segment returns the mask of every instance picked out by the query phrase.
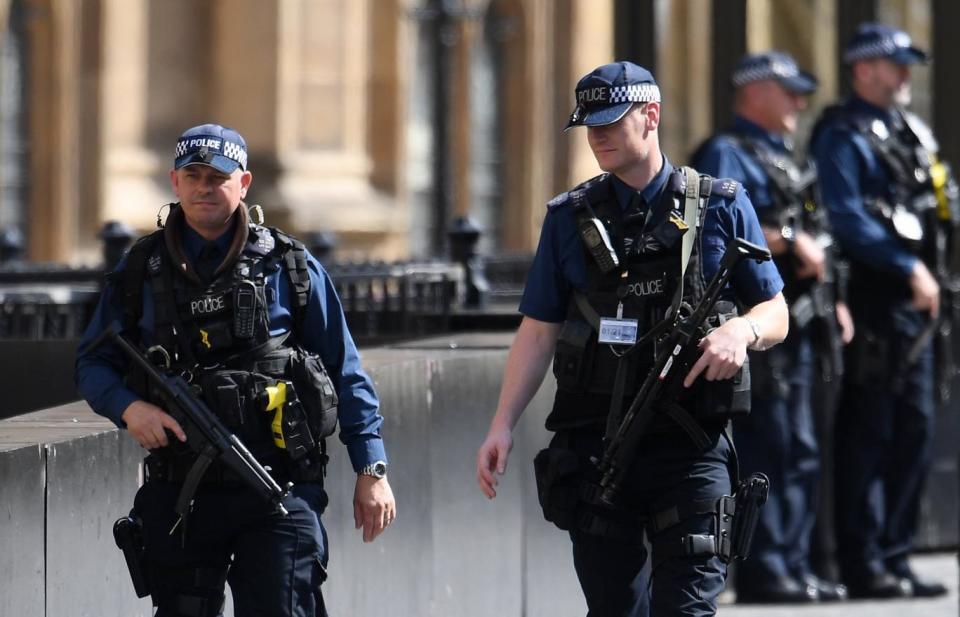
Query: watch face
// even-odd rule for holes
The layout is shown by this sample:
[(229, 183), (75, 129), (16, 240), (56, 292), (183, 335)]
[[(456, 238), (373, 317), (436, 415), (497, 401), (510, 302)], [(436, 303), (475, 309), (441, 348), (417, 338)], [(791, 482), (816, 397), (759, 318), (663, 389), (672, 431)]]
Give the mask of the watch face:
[(374, 472), (377, 477), (384, 477), (386, 474), (386, 464), (382, 462), (378, 462), (374, 464)]

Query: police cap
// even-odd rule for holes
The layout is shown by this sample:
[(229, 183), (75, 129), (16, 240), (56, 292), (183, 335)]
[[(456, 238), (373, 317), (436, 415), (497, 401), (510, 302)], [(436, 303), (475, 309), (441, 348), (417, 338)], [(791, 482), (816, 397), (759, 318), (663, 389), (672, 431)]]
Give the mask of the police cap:
[(242, 136), (233, 129), (216, 124), (205, 124), (190, 128), (179, 137), (175, 149), (175, 169), (195, 164), (202, 164), (210, 166), (225, 174), (230, 174), (238, 168), (247, 170), (247, 146)]
[(919, 62), (926, 62), (930, 59), (928, 53), (921, 49), (914, 46), (910, 36), (906, 32), (892, 27), (874, 23), (864, 23), (859, 26), (855, 34), (846, 47), (843, 54), (843, 61), (848, 64), (863, 60), (884, 58), (900, 64), (911, 64)]
[(621, 119), (635, 102), (660, 102), (660, 91), (651, 73), (646, 69), (628, 61), (621, 61), (600, 66), (579, 80), (575, 90), (575, 108), (564, 130), (577, 126), (598, 126), (611, 124)]
[(813, 93), (817, 89), (818, 81), (813, 75), (801, 70), (793, 57), (782, 51), (768, 51), (760, 53), (745, 56), (738, 62), (731, 76), (732, 84), (738, 88), (752, 82), (767, 80), (774, 80), (781, 84), (785, 89), (795, 94), (808, 95)]

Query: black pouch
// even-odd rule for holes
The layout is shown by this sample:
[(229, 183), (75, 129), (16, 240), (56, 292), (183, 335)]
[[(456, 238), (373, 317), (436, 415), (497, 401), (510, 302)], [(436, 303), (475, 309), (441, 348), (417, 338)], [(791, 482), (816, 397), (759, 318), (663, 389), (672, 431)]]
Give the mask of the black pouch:
[(552, 446), (540, 451), (533, 460), (539, 501), (543, 510), (544, 518), (563, 530), (571, 530), (576, 526), (579, 497), (579, 459), (576, 453), (570, 450)]
[(336, 428), (338, 397), (333, 382), (319, 357), (303, 350), (298, 350), (290, 357), (290, 375), (298, 396), (306, 412), (310, 431), (316, 439), (322, 439), (332, 434)]
[(861, 386), (879, 386), (890, 380), (889, 357), (889, 344), (885, 338), (864, 327), (858, 327), (856, 334), (848, 347), (848, 364), (847, 368), (854, 384)]
[(589, 370), (592, 365), (592, 357), (596, 347), (596, 334), (591, 326), (585, 322), (567, 320), (563, 325), (558, 337), (553, 366), (553, 371), (556, 378), (558, 388), (565, 391), (578, 392), (584, 391), (586, 384), (590, 377)]
[(274, 379), (262, 374), (236, 370), (205, 371), (199, 380), (204, 400), (222, 421), (226, 427), (236, 434), (241, 441), (249, 447), (255, 443), (266, 443), (272, 441), (272, 432), (270, 422), (272, 415), (265, 412), (258, 396), (266, 386), (275, 383)]
[(695, 396), (696, 419), (704, 420), (722, 420), (745, 416), (749, 414), (751, 409), (751, 391), (750, 362), (748, 356), (739, 370), (731, 379), (712, 381), (704, 380)]

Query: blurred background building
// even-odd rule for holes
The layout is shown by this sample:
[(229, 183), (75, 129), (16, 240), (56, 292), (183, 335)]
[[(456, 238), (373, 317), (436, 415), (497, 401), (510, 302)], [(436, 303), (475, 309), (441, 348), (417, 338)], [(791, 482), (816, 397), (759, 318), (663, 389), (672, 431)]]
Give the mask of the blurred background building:
[(957, 160), (957, 123), (949, 123), (958, 95), (942, 59), (955, 56), (959, 7), (943, 0), (0, 0), (0, 229), (21, 233), (29, 260), (95, 265), (101, 252), (97, 234), (106, 221), (118, 220), (143, 233), (153, 228), (159, 208), (172, 198), (167, 176), (177, 135), (188, 126), (214, 120), (238, 128), (248, 141), (254, 183), (250, 202), (263, 204), (268, 221), (298, 234), (324, 230), (337, 234), (337, 258), (390, 259), (446, 255), (449, 226), (467, 214), (483, 231), (480, 253), (533, 251), (548, 198), (568, 186), (598, 173), (581, 132), (562, 133), (577, 77), (613, 58), (631, 59), (652, 68), (664, 91), (663, 140), (673, 162), (679, 162), (729, 114), (729, 69), (742, 53), (776, 46), (790, 52), (822, 79), (812, 112), (843, 93), (838, 47), (861, 19), (878, 19), (907, 29), (919, 45), (934, 48), (935, 61), (915, 74), (916, 110), (933, 122), (949, 156)]

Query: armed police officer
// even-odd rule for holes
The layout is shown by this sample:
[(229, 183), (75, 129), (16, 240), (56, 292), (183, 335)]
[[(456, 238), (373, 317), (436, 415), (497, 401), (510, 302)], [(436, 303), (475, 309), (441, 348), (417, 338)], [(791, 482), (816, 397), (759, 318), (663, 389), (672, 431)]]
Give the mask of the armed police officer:
[(735, 68), (731, 78), (735, 89), (732, 126), (704, 143), (691, 160), (699, 171), (738, 180), (748, 191), (774, 259), (785, 281), (784, 295), (790, 307), (791, 323), (785, 342), (769, 351), (750, 351), (752, 412), (734, 422), (734, 433), (742, 471), (767, 473), (771, 482), (768, 503), (761, 512), (750, 558), (739, 566), (735, 582), (738, 602), (804, 602), (845, 599), (846, 588), (815, 577), (810, 562), (811, 537), (814, 526), (820, 469), (810, 390), (816, 376), (838, 382), (842, 363), (841, 323), (845, 341), (853, 336), (850, 314), (842, 303), (835, 306), (837, 276), (830, 256), (831, 242), (825, 210), (819, 208), (814, 194), (816, 174), (812, 164), (795, 161), (792, 140), (800, 111), (806, 106), (806, 97), (816, 91), (817, 79), (801, 69), (789, 54), (775, 51), (745, 56)]
[[(680, 386), (644, 430), (618, 485), (609, 484), (598, 498), (598, 467), (605, 443), (651, 373), (655, 357), (664, 358), (663, 339), (677, 315), (688, 315), (705, 293), (705, 282), (722, 268), (721, 255), (735, 237), (762, 244), (763, 236), (747, 196), (737, 182), (703, 177), (690, 169), (675, 169), (660, 151), (658, 132), (661, 117), (660, 90), (649, 71), (627, 61), (599, 66), (576, 85), (576, 106), (567, 127), (587, 126), (587, 140), (603, 173), (550, 201), (520, 308), (524, 316), (510, 351), (497, 410), (477, 457), (478, 484), (488, 497), (496, 496), (496, 474), (504, 474), (512, 442), (511, 432), (553, 362), (558, 391), (546, 428), (556, 433), (550, 447), (537, 455), (538, 490), (546, 517), (570, 532), (577, 574), (591, 615), (645, 615), (648, 583), (640, 573), (648, 557), (642, 539), (644, 530), (652, 543), (650, 605), (653, 615), (712, 615), (723, 586), (729, 552), (720, 524), (729, 524), (729, 510), (718, 511), (718, 499), (730, 493), (734, 462), (732, 445), (725, 432), (728, 417), (749, 405), (748, 382), (740, 377), (747, 347), (764, 348), (783, 340), (789, 325), (781, 278), (771, 262), (743, 262), (733, 270), (732, 287), (710, 313), (710, 327)], [(737, 317), (733, 300), (750, 309)], [(607, 494), (618, 488), (612, 506)], [(661, 374), (671, 369), (669, 358)]]
[[(338, 423), (357, 477), (353, 513), (365, 541), (373, 541), (395, 517), (395, 502), (388, 482), (377, 395), (362, 367), (335, 290), (326, 272), (299, 241), (276, 229), (253, 222), (244, 201), (252, 181), (245, 141), (237, 131), (213, 123), (187, 129), (177, 141), (170, 179), (179, 202), (171, 204), (164, 228), (138, 240), (111, 276), (79, 349), (76, 368), (77, 388), (94, 410), (128, 431), (150, 453), (145, 462), (145, 484), (139, 489), (128, 521), (134, 530), (128, 561), (139, 595), (151, 594), (159, 617), (204, 617), (222, 614), (225, 581), (230, 583), (236, 616), (326, 615), (320, 585), (325, 579), (329, 547), (320, 517), (328, 501), (323, 485), (327, 460), (325, 440)], [(126, 341), (135, 345), (175, 384), (190, 384), (179, 395), (195, 398), (216, 416), (208, 423), (236, 436), (230, 451), (249, 457), (241, 467), (227, 467), (210, 444), (189, 443), (199, 434), (186, 418), (172, 415), (183, 401), (161, 396), (164, 380), (151, 379), (152, 367), (143, 368), (122, 354)], [(270, 504), (243, 482), (245, 468), (262, 468), (267, 486), (284, 487)], [(105, 341), (103, 334), (118, 331), (123, 336)]]
[(878, 24), (863, 24), (844, 50), (843, 60), (850, 66), (853, 94), (842, 104), (826, 109), (814, 131), (812, 149), (820, 173), (823, 202), (827, 206), (835, 236), (851, 264), (848, 301), (857, 331), (849, 350), (842, 402), (837, 421), (836, 496), (838, 560), (842, 576), (852, 597), (930, 596), (945, 593), (943, 585), (919, 580), (908, 562), (917, 525), (918, 503), (930, 461), (934, 418), (934, 359), (931, 341), (941, 313), (941, 287), (936, 277), (947, 267), (947, 238), (943, 235), (956, 221), (956, 187), (945, 166), (937, 160), (937, 146), (928, 128), (904, 107), (910, 102), (910, 65), (927, 60), (927, 54), (913, 45), (906, 32)]

